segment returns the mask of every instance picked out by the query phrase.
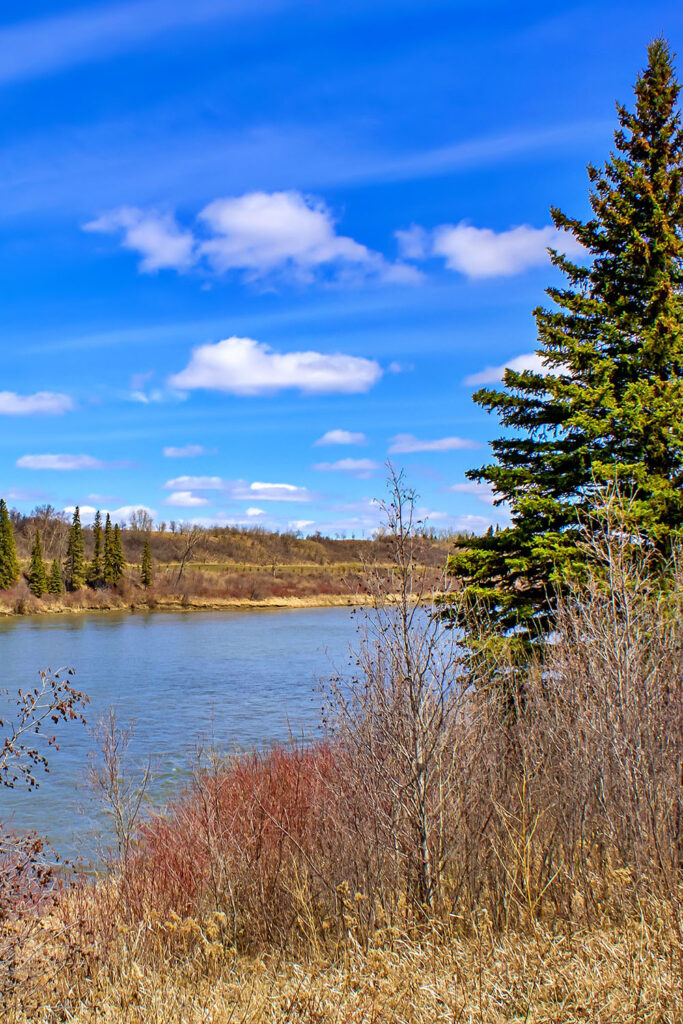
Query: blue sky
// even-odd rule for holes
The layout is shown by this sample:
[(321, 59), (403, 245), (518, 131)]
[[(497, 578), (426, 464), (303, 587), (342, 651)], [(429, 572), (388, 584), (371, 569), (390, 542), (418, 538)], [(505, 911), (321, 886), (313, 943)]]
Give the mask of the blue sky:
[(547, 212), (551, 203), (581, 216), (587, 212), (586, 162), (602, 162), (611, 145), (615, 100), (628, 101), (649, 40), (662, 32), (683, 53), (683, 6), (668, 2), (511, 3), (507, 0), (346, 0), (345, 4), (284, 0), (153, 0), (81, 4), (46, 2), (4, 3), (0, 28), (0, 274), (4, 339), (0, 388), (0, 491), (23, 511), (43, 502), (117, 510), (145, 505), (160, 520), (220, 521), (367, 535), (378, 521), (372, 497), (383, 496), (386, 458), (404, 468), (434, 526), (480, 529), (505, 515), (464, 479), (465, 469), (485, 462), (498, 424), (470, 401), (476, 383), (495, 381), (504, 365), (533, 365), (535, 333), (531, 312), (554, 277), (544, 247), (557, 241)]

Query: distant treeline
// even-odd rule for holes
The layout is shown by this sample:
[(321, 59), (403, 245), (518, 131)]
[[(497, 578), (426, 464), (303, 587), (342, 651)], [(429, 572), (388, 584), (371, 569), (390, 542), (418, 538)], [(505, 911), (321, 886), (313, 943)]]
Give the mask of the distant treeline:
[[(82, 525), (79, 510), (70, 516), (49, 504), (37, 505), (28, 515), (9, 507), (3, 500), (0, 504), (0, 589), (6, 589), (19, 579), (27, 562), (26, 573), (30, 584), (35, 576), (34, 592), (43, 589), (41, 563), (45, 566), (45, 586), (49, 592), (59, 593), (58, 574), (63, 588), (116, 586), (128, 565), (139, 567), (148, 579), (152, 564), (227, 563), (269, 567), (301, 564), (328, 565), (357, 562), (391, 562), (393, 554), (391, 538), (380, 531), (371, 539), (331, 537), (318, 533), (306, 536), (296, 531), (269, 531), (259, 526), (202, 526), (170, 520), (155, 523), (147, 510), (137, 509), (125, 520), (112, 523), (107, 513), (98, 513), (92, 525)], [(450, 549), (465, 540), (464, 536), (426, 527), (421, 530), (423, 563), (436, 567), (443, 565)]]

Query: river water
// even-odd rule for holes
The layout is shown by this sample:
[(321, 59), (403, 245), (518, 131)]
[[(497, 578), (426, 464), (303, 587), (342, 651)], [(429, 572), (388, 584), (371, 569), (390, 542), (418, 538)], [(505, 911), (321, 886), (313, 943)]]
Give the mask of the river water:
[(33, 792), (0, 790), (0, 819), (19, 829), (36, 829), (48, 838), (63, 857), (91, 859), (107, 834), (89, 779), (89, 770), (96, 745), (91, 727), (114, 707), (119, 725), (135, 724), (129, 754), (133, 771), (151, 761), (155, 773), (149, 796), (157, 805), (183, 784), (198, 745), (212, 745), (221, 751), (250, 748), (296, 737), (314, 738), (320, 723), (320, 682), (348, 664), (349, 651), (356, 638), (356, 622), (349, 609), (332, 609), (86, 615), (14, 618), (0, 622), (0, 687), (16, 692), (37, 682), (39, 669), (74, 668), (73, 686), (89, 695), (86, 727), (74, 722), (58, 729), (59, 750), (49, 751), (50, 773), (38, 773), (39, 788)]

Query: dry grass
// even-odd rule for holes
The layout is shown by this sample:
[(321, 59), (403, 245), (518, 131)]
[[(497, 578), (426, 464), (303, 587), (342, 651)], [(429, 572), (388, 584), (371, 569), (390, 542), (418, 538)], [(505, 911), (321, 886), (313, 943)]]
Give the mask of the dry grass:
[(221, 942), (221, 920), (178, 920), (160, 926), (184, 934), (185, 953), (163, 956), (164, 941), (160, 940), (157, 955), (150, 959), (150, 933), (156, 926), (120, 931), (105, 958), (93, 944), (78, 961), (74, 957), (41, 989), (36, 971), (33, 977), (34, 996), (24, 1007), (6, 1007), (5, 1024), (51, 1024), (66, 1020), (79, 1024), (412, 1024), (523, 1022), (527, 1024), (631, 1024), (672, 1024), (683, 1020), (681, 979), (678, 962), (671, 954), (676, 942), (666, 922), (666, 909), (650, 906), (646, 917), (625, 922), (622, 926), (597, 925), (590, 929), (556, 930), (538, 927), (532, 933), (496, 935), (483, 919), (464, 937), (430, 933), (419, 939), (381, 933), (367, 951), (350, 947), (335, 961), (320, 959), (295, 960), (289, 955), (243, 956)]

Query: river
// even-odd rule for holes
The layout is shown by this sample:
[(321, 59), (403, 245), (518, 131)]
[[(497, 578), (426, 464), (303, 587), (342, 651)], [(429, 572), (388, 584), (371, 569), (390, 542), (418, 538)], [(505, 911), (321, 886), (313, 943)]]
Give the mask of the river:
[(120, 726), (135, 722), (129, 753), (134, 769), (151, 761), (155, 777), (149, 793), (152, 802), (161, 803), (186, 779), (197, 745), (210, 743), (223, 752), (285, 741), (291, 735), (309, 738), (317, 735), (320, 719), (319, 682), (348, 663), (350, 647), (356, 638), (356, 623), (349, 609), (323, 608), (290, 610), (42, 616), (14, 618), (0, 622), (1, 686), (12, 692), (35, 683), (40, 669), (74, 668), (73, 685), (88, 694), (87, 727), (73, 722), (58, 729), (59, 750), (49, 751), (50, 773), (38, 773), (39, 788), (33, 792), (0, 790), (0, 819), (19, 829), (35, 829), (47, 836), (62, 856), (91, 860), (106, 833), (89, 781), (89, 770), (95, 745), (92, 727), (114, 706)]

